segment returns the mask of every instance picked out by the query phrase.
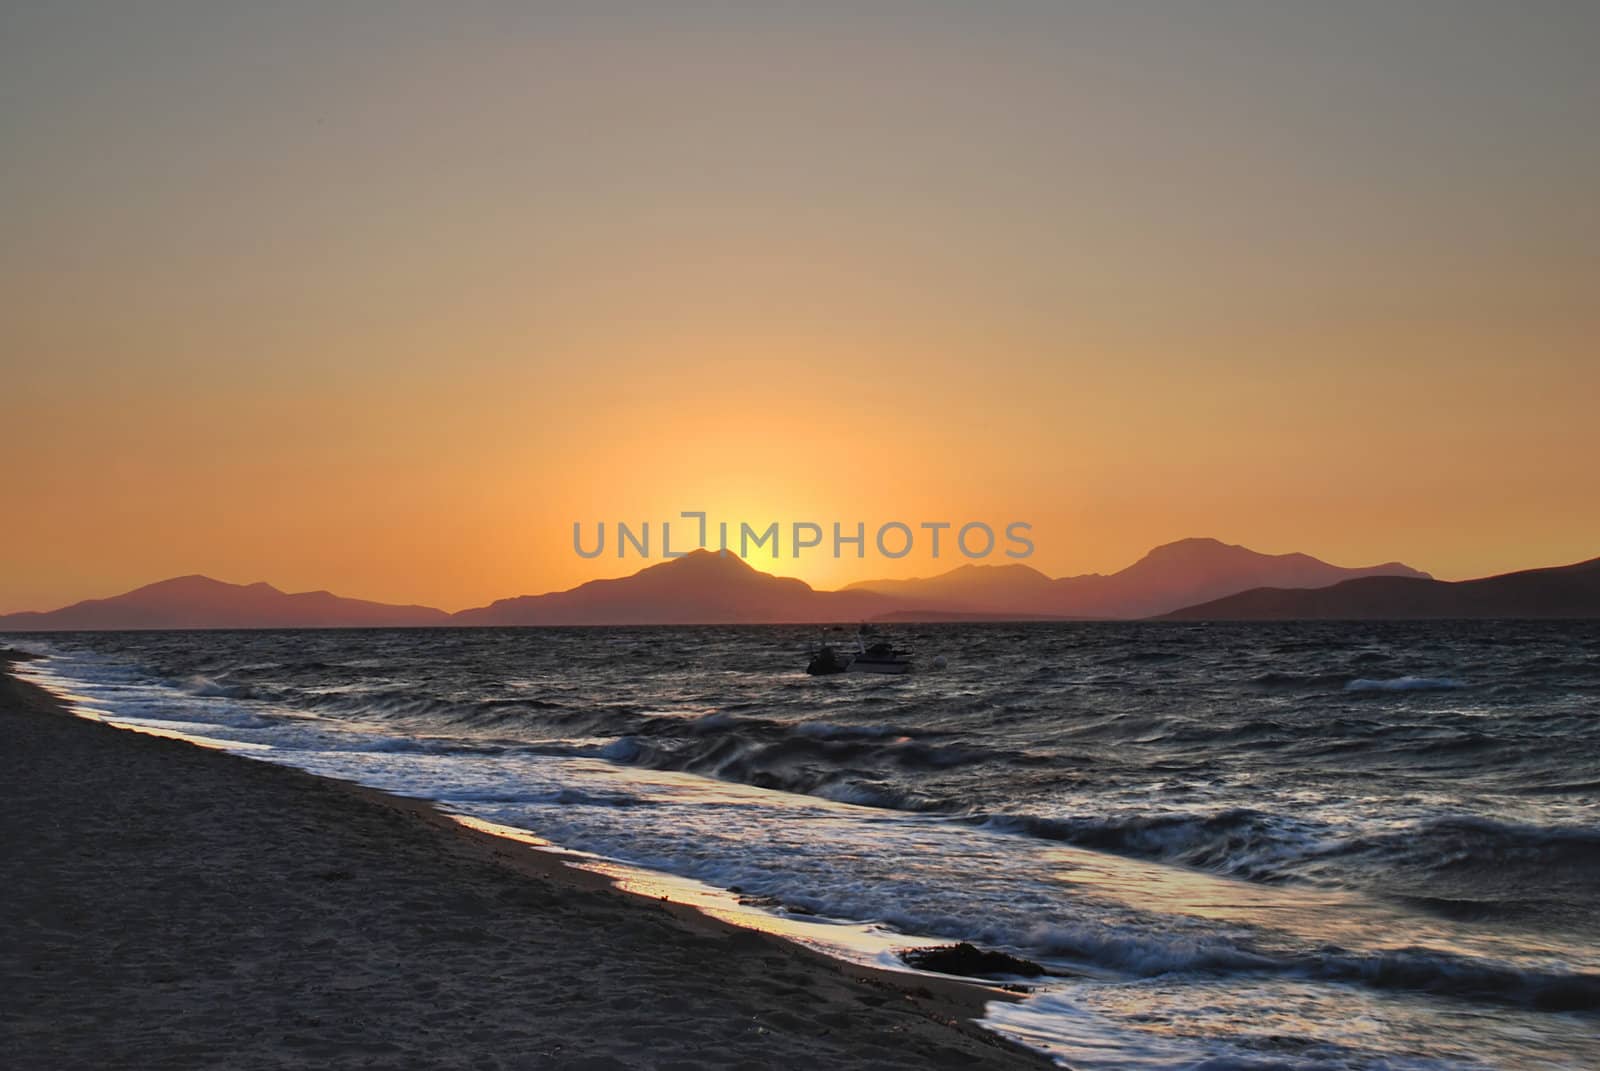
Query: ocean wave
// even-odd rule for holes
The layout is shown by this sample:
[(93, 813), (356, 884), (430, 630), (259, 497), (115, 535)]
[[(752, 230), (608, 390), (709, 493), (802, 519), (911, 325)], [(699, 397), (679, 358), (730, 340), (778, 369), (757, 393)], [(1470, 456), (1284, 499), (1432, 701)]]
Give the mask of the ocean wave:
[(1173, 974), (1273, 974), (1359, 985), (1374, 989), (1422, 992), (1552, 1011), (1591, 1011), (1600, 1009), (1600, 975), (1551, 970), (1534, 970), (1422, 948), (1410, 948), (1367, 953), (1332, 948), (1312, 953), (1282, 953), (1258, 949), (1225, 939), (1155, 935), (1130, 928), (1087, 926), (1040, 927), (1019, 943), (1024, 952), (1045, 959), (1064, 959), (1147, 978)]
[(888, 725), (844, 725), (821, 721), (794, 723), (791, 730), (798, 735), (827, 740), (877, 740), (902, 737), (909, 738), (917, 734), (910, 730)]
[(565, 806), (633, 807), (642, 805), (646, 802), (635, 796), (620, 792), (598, 792), (586, 791), (574, 788), (562, 788), (553, 794), (548, 801)]
[(538, 805), (581, 806), (623, 808), (643, 805), (645, 801), (623, 792), (596, 792), (567, 787), (551, 790), (529, 792), (491, 786), (478, 789), (457, 789), (441, 794), (440, 802), (447, 807), (458, 807), (463, 804), (488, 804), (518, 806)]
[(1342, 683), (1347, 679), (1342, 674), (1324, 673), (1297, 673), (1282, 671), (1270, 671), (1258, 675), (1250, 679), (1249, 683), (1263, 689), (1319, 689)]
[(979, 814), (960, 819), (986, 829), (1062, 842), (1086, 849), (1183, 866), (1261, 883), (1290, 881), (1381, 890), (1437, 914), (1485, 918), (1526, 912), (1553, 894), (1564, 895), (1600, 878), (1600, 829), (1585, 827), (1535, 827), (1466, 816), (1426, 820), (1392, 832), (1350, 835), (1312, 821), (1240, 808), (1207, 813), (1176, 812), (1150, 815), (1049, 817), (1027, 814)]
[(1535, 826), (1502, 822), (1476, 816), (1453, 816), (1424, 821), (1398, 832), (1353, 838), (1322, 851), (1319, 856), (1361, 856), (1368, 859), (1381, 858), (1390, 867), (1404, 862), (1432, 870), (1480, 869), (1493, 871), (1505, 878), (1505, 868), (1526, 863), (1542, 870), (1571, 865), (1592, 868), (1600, 874), (1600, 828), (1577, 826)]
[(558, 701), (529, 696), (527, 697), (506, 697), (479, 700), (475, 705), (477, 710), (483, 712), (494, 712), (506, 710), (541, 710), (562, 708), (565, 704)]
[(976, 815), (966, 820), (991, 830), (1028, 835), (1110, 853), (1174, 863), (1244, 878), (1276, 877), (1285, 862), (1305, 856), (1318, 842), (1318, 831), (1292, 820), (1250, 809), (1236, 808), (1210, 813), (1175, 813), (1113, 817), (1046, 817), (1024, 814)]
[(1451, 678), (1437, 678), (1410, 676), (1402, 676), (1397, 678), (1379, 679), (1359, 678), (1349, 681), (1343, 689), (1348, 692), (1394, 692), (1444, 690), (1453, 690), (1467, 687), (1466, 682)]
[(317, 713), (381, 720), (407, 721), (416, 720), (458, 721), (463, 713), (462, 705), (432, 696), (412, 688), (386, 688), (358, 691), (332, 690), (304, 692), (296, 697), (294, 704)]
[(810, 794), (837, 802), (881, 809), (920, 813), (945, 811), (950, 807), (948, 801), (881, 783), (854, 781), (838, 781), (813, 789)]
[(622, 764), (633, 764), (644, 752), (644, 745), (633, 736), (622, 736), (603, 746), (596, 753), (598, 757)]
[(229, 682), (225, 680), (216, 680), (199, 674), (189, 678), (182, 686), (182, 690), (197, 697), (240, 699), (256, 698), (256, 690), (250, 684)]
[(1076, 926), (1040, 926), (1022, 938), (1021, 947), (1042, 958), (1071, 960), (1140, 977), (1155, 977), (1172, 973), (1265, 971), (1281, 967), (1273, 958), (1221, 939), (1193, 939), (1155, 935), (1130, 928), (1084, 925)]
[(871, 771), (929, 772), (977, 764), (995, 759), (994, 751), (959, 743), (931, 744), (911, 740), (837, 739), (788, 734), (774, 739), (752, 739), (741, 734), (721, 734), (687, 742), (644, 742), (632, 763), (658, 769), (687, 772), (770, 787), (807, 792), (836, 778), (859, 777)]
[(606, 708), (572, 710), (559, 701), (532, 696), (479, 699), (445, 697), (417, 688), (402, 687), (364, 690), (308, 689), (276, 694), (254, 692), (254, 698), (271, 698), (280, 703), (324, 716), (392, 723), (400, 727), (415, 726), (420, 729), (446, 727), (489, 728), (507, 725), (547, 726), (553, 724), (604, 725), (608, 712)]
[(384, 737), (361, 740), (328, 742), (319, 743), (316, 749), (360, 753), (373, 753), (447, 755), (492, 755), (501, 754), (511, 749), (503, 745), (462, 741), (458, 739), (419, 737)]
[(1414, 991), (1528, 1007), (1544, 1011), (1600, 1011), (1600, 975), (1554, 971), (1530, 970), (1423, 949), (1405, 949), (1371, 954), (1326, 954), (1287, 958), (1286, 969), (1317, 980), (1361, 984), (1374, 989)]
[(694, 719), (651, 717), (637, 722), (630, 731), (599, 748), (597, 756), (619, 764), (688, 773), (765, 788), (884, 808), (919, 812), (955, 809), (952, 802), (915, 787), (920, 779), (987, 764), (1029, 765), (1037, 761), (1025, 753), (1002, 751), (889, 724), (852, 725), (826, 722), (787, 722), (718, 713)]

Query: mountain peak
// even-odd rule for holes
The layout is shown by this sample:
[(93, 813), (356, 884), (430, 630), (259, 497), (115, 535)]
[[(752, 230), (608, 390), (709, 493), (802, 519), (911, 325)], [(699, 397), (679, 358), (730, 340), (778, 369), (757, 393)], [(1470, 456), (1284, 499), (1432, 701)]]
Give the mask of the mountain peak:
[(966, 563), (945, 574), (960, 573), (970, 575), (977, 573), (986, 573), (990, 575), (996, 575), (1007, 574), (1017, 576), (1031, 574), (1044, 577), (1043, 573), (1031, 566), (1020, 563)]
[(859, 593), (817, 592), (801, 579), (773, 575), (756, 568), (732, 552), (702, 548), (679, 557), (650, 564), (627, 576), (592, 580), (571, 589), (500, 600), (488, 606), (461, 611), (453, 620), (467, 625), (752, 624), (858, 620), (886, 609), (885, 600)]
[(247, 585), (232, 583), (201, 574), (187, 574), (145, 585), (130, 592), (126, 595), (145, 595), (174, 598), (215, 597), (231, 593), (250, 593), (263, 596), (283, 595), (281, 590), (261, 580)]
[(756, 573), (756, 569), (733, 552), (701, 548), (689, 552), (681, 557), (667, 560), (648, 567), (644, 571), (670, 570), (707, 575)]
[(236, 588), (240, 586), (223, 581), (201, 574), (188, 574), (147, 584), (135, 590), (146, 592), (194, 592)]
[(1213, 556), (1220, 552), (1233, 552), (1258, 553), (1239, 545), (1229, 544), (1212, 537), (1189, 537), (1154, 547), (1145, 555), (1145, 559), (1168, 560), (1182, 559), (1187, 560), (1202, 556)]

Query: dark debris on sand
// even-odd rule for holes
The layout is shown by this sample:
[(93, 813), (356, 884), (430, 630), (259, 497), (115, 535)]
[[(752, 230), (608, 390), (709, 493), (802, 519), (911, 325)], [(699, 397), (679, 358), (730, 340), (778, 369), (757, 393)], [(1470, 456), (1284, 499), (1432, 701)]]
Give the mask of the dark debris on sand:
[(1040, 977), (1047, 973), (1043, 967), (1034, 962), (1002, 952), (979, 948), (969, 943), (963, 942), (952, 945), (909, 949), (900, 953), (900, 958), (913, 968), (966, 977), (992, 979), (1012, 977)]

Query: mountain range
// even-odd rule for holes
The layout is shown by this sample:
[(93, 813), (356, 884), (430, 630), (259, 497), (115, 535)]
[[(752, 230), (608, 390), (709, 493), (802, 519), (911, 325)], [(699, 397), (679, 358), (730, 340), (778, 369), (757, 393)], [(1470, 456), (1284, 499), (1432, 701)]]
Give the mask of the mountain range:
[(1358, 577), (1393, 576), (1426, 579), (1429, 575), (1397, 562), (1361, 568), (1340, 568), (1304, 554), (1267, 555), (1212, 539), (1192, 538), (1157, 547), (1129, 567), (1112, 574), (1091, 574), (1053, 579), (1025, 565), (993, 566), (967, 565), (932, 578), (861, 582), (847, 586), (846, 591), (869, 591), (959, 611), (1031, 616), (1112, 619), (1149, 617), (1256, 587), (1317, 588)]
[(1311, 591), (1270, 587), (1254, 589), (1179, 610), (1164, 616), (1172, 620), (1324, 620), (1494, 618), (1600, 618), (1600, 557), (1573, 565), (1524, 571), (1459, 582), (1400, 577), (1370, 577), (1353, 579)]
[(1193, 539), (1160, 547), (1120, 573), (1053, 579), (1024, 565), (992, 566), (966, 565), (932, 578), (863, 582), (839, 591), (818, 591), (801, 581), (760, 572), (737, 557), (702, 551), (645, 568), (628, 577), (591, 581), (570, 590), (510, 598), (452, 615), (429, 607), (392, 605), (342, 598), (325, 591), (290, 594), (264, 583), (237, 586), (198, 575), (170, 579), (107, 599), (88, 600), (55, 611), (0, 615), (0, 630), (297, 627), (395, 627), (445, 625), (547, 625), (806, 622), (855, 620), (888, 616), (903, 618), (1139, 617), (1259, 585), (1310, 585), (1377, 573), (1426, 576), (1397, 563), (1364, 570), (1345, 570), (1302, 555), (1267, 556), (1212, 540)]
[(54, 611), (0, 614), (0, 630), (112, 630), (137, 629), (345, 627), (403, 627), (450, 624), (450, 614), (426, 606), (402, 606), (341, 597), (326, 591), (286, 593), (266, 583), (230, 584), (197, 574), (163, 580), (111, 598), (86, 600)]
[(400, 606), (339, 597), (326, 591), (286, 593), (265, 583), (235, 585), (202, 576), (177, 577), (109, 598), (89, 600), (53, 611), (0, 615), (0, 631), (230, 628), (829, 623), (871, 620), (1135, 619), (1164, 616), (1183, 619), (1242, 619), (1489, 616), (1600, 617), (1600, 561), (1463, 582), (1445, 583), (1397, 562), (1351, 570), (1302, 554), (1268, 555), (1212, 539), (1187, 539), (1155, 548), (1134, 564), (1115, 573), (1052, 578), (1026, 565), (965, 565), (933, 577), (859, 582), (837, 591), (816, 590), (801, 580), (762, 573), (735, 555), (701, 551), (644, 568), (630, 576), (588, 582), (568, 590), (509, 598), (453, 614), (425, 606)]

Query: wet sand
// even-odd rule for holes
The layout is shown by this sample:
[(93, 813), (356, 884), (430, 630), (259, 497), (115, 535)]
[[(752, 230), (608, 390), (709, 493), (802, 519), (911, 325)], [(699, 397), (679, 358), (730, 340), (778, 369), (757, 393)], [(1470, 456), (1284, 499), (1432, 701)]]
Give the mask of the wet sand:
[(518, 843), (463, 828), (425, 804), (171, 740), (130, 732), (71, 716), (49, 693), (0, 673), (0, 1062), (14, 1069), (268, 1067), (623, 1068), (1042, 1068), (1049, 1062), (971, 1024), (995, 991), (973, 985), (859, 968), (769, 935), (736, 929), (682, 907), (618, 892), (601, 879)]

